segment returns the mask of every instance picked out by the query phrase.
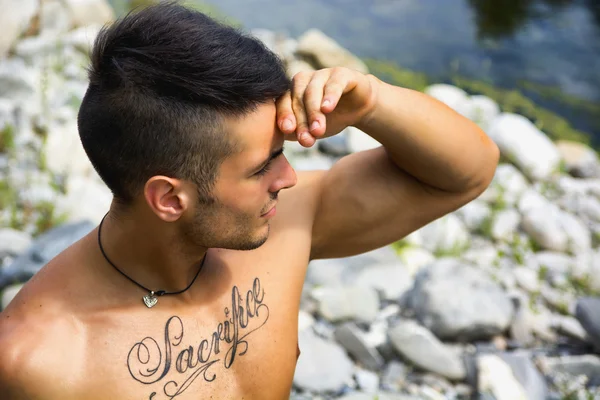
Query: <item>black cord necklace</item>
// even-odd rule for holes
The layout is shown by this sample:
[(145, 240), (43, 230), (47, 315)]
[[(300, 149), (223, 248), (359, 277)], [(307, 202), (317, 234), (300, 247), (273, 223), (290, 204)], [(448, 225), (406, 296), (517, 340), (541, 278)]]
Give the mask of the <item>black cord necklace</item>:
[(172, 292), (168, 292), (163, 290), (154, 291), (149, 289), (137, 282), (127, 275), (122, 271), (110, 260), (106, 254), (101, 242), (101, 231), (104, 220), (108, 214), (108, 212), (102, 219), (99, 225), (98, 230), (98, 243), (102, 254), (106, 260), (112, 267), (129, 280), (150, 294), (143, 296), (143, 301), (146, 306), (150, 308), (157, 304), (158, 299), (157, 297), (165, 295), (174, 295), (182, 293), (188, 290), (192, 286), (196, 279), (199, 275), (204, 265), (206, 258), (206, 253), (204, 256), (200, 266), (196, 274), (193, 279), (187, 287), (179, 291)]

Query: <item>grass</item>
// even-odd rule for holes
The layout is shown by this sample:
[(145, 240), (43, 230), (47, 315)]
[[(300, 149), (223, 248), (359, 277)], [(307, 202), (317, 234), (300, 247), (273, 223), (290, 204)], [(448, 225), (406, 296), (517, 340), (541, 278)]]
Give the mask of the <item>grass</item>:
[(61, 225), (67, 221), (67, 214), (57, 214), (56, 209), (54, 204), (50, 202), (42, 202), (36, 206), (36, 208), (38, 215), (35, 221), (35, 230), (32, 236), (36, 236), (49, 230), (56, 226)]
[(394, 250), (395, 250), (397, 254), (400, 254), (405, 250), (413, 247), (407, 240), (403, 239), (400, 240), (395, 242), (391, 245)]
[[(497, 102), (502, 112), (516, 113), (524, 116), (531, 120), (535, 125), (553, 140), (570, 140), (590, 145), (591, 139), (589, 134), (578, 130), (571, 126), (567, 120), (549, 110), (537, 105), (530, 99), (518, 90), (500, 88), (486, 82), (466, 78), (455, 74), (450, 79), (450, 83), (464, 90), (471, 95), (484, 95)], [(424, 91), (426, 87), (434, 83), (425, 74), (405, 69), (392, 62), (370, 59), (364, 60), (372, 73), (387, 82), (407, 88), (420, 91)], [(600, 104), (593, 103), (566, 97), (570, 104), (582, 105), (587, 110), (600, 110)], [(554, 97), (559, 96), (558, 91), (551, 91)], [(526, 86), (530, 90), (535, 85), (531, 84)], [(540, 91), (542, 87), (538, 85), (536, 90)]]
[[(185, 0), (180, 2), (187, 7), (204, 13), (221, 22), (238, 28), (243, 25), (238, 21), (233, 19), (220, 11), (218, 7), (212, 5), (199, 0)], [(128, 0), (120, 2), (125, 4), (122, 4), (118, 7), (116, 7), (118, 12), (123, 10), (129, 11), (154, 5), (160, 2), (159, 0)]]
[(0, 180), (0, 210), (4, 210), (10, 208), (8, 207), (13, 207), (17, 200), (17, 194), (14, 189), (11, 188), (6, 180)]
[(15, 149), (15, 128), (11, 125), (5, 125), (0, 132), (0, 153), (4, 153), (11, 154)]
[(463, 254), (465, 250), (469, 248), (468, 240), (466, 243), (455, 243), (451, 248), (445, 249), (438, 249), (433, 253), (435, 257), (439, 258), (446, 257), (450, 257), (455, 258), (459, 257)]

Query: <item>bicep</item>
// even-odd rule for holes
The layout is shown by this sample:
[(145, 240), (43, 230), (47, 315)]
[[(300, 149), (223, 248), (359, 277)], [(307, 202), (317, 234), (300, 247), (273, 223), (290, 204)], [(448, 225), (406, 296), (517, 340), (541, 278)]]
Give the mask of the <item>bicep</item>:
[(311, 259), (321, 258), (344, 257), (362, 253), (384, 246), (400, 239), (430, 222), (459, 207), (470, 199), (472, 194), (444, 192), (424, 184), (400, 169), (391, 161), (383, 147), (352, 154), (338, 161), (322, 178), (312, 233)]

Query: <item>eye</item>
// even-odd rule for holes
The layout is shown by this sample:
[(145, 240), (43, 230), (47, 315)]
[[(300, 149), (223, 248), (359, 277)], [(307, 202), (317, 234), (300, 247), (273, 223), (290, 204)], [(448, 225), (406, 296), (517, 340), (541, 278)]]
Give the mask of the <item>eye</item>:
[(263, 176), (270, 170), (271, 166), (271, 162), (270, 162), (266, 164), (262, 169), (255, 173), (256, 176)]

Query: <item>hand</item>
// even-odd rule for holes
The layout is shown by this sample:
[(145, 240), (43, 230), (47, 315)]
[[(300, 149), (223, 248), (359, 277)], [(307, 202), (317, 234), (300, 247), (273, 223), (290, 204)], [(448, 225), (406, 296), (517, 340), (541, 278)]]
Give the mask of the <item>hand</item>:
[(356, 125), (369, 115), (373, 108), (375, 103), (378, 80), (371, 75), (366, 75), (348, 68), (330, 68), (311, 72), (300, 72), (293, 77), (291, 90), (287, 92), (277, 100), (277, 122), (280, 129), (286, 136), (286, 140), (296, 140), (305, 147), (312, 147), (317, 139), (335, 135), (348, 126)]

